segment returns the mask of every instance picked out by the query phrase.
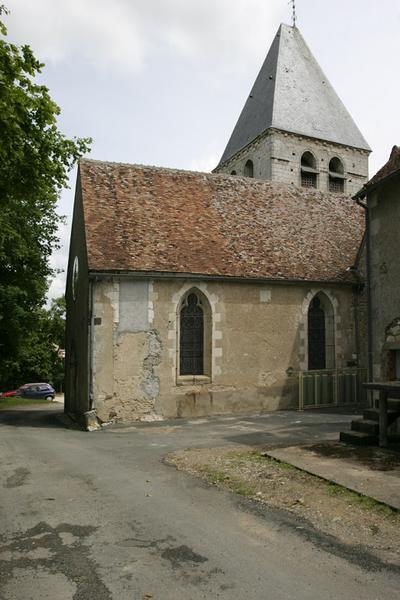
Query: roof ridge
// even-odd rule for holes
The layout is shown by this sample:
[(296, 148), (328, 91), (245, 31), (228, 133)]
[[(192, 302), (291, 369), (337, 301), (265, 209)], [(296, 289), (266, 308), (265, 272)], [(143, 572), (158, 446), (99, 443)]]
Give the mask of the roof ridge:
[[(275, 97), (277, 86), (277, 82), (278, 78), (277, 75), (279, 71), (279, 66), (281, 50), (282, 36), (282, 32), (284, 27), (290, 27), (282, 23), (281, 24), (275, 37), (279, 37), (278, 45), (278, 49), (276, 63), (276, 67), (275, 76), (273, 82), (272, 100), (271, 121), (271, 127), (274, 122), (275, 102)], [(261, 133), (261, 136), (268, 128), (267, 126)]]
[(181, 173), (201, 175), (210, 176), (220, 176), (229, 177), (231, 176), (223, 173), (215, 173), (204, 171), (196, 171), (192, 169), (186, 169), (174, 167), (168, 167), (157, 165), (148, 165), (141, 163), (132, 163), (120, 161), (113, 161), (97, 159), (87, 158), (86, 157), (79, 160), (78, 165), (86, 162), (102, 164), (102, 165), (119, 166), (134, 167), (140, 169), (150, 169), (157, 170), (161, 172), (172, 173)]
[(212, 180), (229, 180), (232, 182), (237, 182), (249, 188), (258, 186), (264, 188), (279, 189), (290, 194), (304, 195), (305, 190), (308, 196), (316, 198), (340, 198), (349, 199), (348, 195), (335, 193), (318, 189), (308, 188), (300, 188), (294, 184), (278, 181), (252, 178), (242, 175), (232, 175), (225, 173), (216, 173), (166, 167), (114, 161), (109, 161), (96, 159), (83, 158), (79, 160), (79, 164), (86, 163), (104, 165), (129, 167), (136, 170), (139, 169), (143, 170), (156, 171), (160, 173), (171, 174), (200, 176), (204, 176)]

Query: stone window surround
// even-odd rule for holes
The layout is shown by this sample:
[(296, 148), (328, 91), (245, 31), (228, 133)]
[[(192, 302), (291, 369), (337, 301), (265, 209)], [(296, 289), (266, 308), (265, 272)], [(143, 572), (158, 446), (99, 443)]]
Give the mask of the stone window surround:
[(331, 172), (330, 168), (331, 162), (335, 159), (337, 159), (341, 163), (343, 171), (343, 173), (338, 173), (338, 176), (342, 175), (343, 177), (343, 192), (340, 193), (346, 194), (347, 190), (347, 179), (348, 179), (346, 170), (345, 166), (345, 162), (341, 156), (339, 154), (335, 153), (335, 154), (330, 156), (329, 158), (328, 165), (328, 191), (330, 191), (330, 180), (335, 178), (334, 172)]
[(342, 337), (340, 329), (341, 319), (338, 313), (338, 301), (331, 291), (323, 288), (312, 288), (305, 298), (302, 305), (301, 314), (299, 325), (300, 338), (299, 349), (299, 366), (301, 371), (308, 371), (308, 313), (311, 302), (316, 295), (323, 294), (328, 298), (331, 303), (333, 312), (333, 322), (334, 338), (333, 342), (335, 355), (334, 360), (335, 366), (337, 366), (337, 358), (341, 352), (341, 337)]
[[(215, 364), (217, 359), (221, 354), (221, 348), (216, 348), (216, 340), (222, 340), (222, 333), (216, 330), (216, 324), (220, 319), (220, 315), (216, 313), (215, 306), (217, 302), (216, 296), (208, 293), (206, 284), (186, 284), (181, 289), (179, 293), (174, 295), (173, 301), (176, 308), (173, 317), (173, 321), (175, 325), (174, 346), (174, 377), (177, 386), (190, 385), (202, 385), (211, 384), (213, 379), (213, 374), (220, 374), (220, 368)], [(204, 318), (204, 375), (189, 375), (181, 376), (179, 372), (180, 358), (180, 313), (182, 305), (185, 300), (190, 293), (194, 293), (200, 296), (203, 302)]]
[[(312, 302), (317, 298), (318, 298), (324, 313), (324, 327), (325, 331), (324, 335), (325, 339), (325, 365), (322, 370), (331, 370), (335, 368), (336, 357), (335, 354), (335, 345), (334, 322), (334, 311), (332, 302), (324, 292), (319, 292), (312, 300), (309, 305), (309, 312)], [(308, 333), (307, 338), (309, 344), (309, 330), (310, 316), (308, 311), (307, 326)], [(308, 370), (310, 370), (310, 358), (308, 355)], [(312, 370), (319, 370), (318, 368)]]
[(314, 160), (315, 164), (315, 168), (316, 182), (315, 189), (319, 189), (320, 185), (320, 171), (319, 160), (315, 154), (315, 152), (309, 147), (307, 147), (302, 150), (300, 157), (300, 167), (298, 177), (298, 187), (303, 187), (302, 182), (302, 176), (303, 158), (305, 154), (311, 154)]

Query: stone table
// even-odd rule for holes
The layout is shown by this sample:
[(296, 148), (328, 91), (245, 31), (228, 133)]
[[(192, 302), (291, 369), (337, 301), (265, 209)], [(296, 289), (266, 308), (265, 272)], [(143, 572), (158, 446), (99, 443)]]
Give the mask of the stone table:
[(388, 447), (388, 398), (400, 399), (400, 381), (391, 381), (387, 382), (371, 382), (364, 384), (364, 388), (379, 392), (379, 446), (384, 447)]

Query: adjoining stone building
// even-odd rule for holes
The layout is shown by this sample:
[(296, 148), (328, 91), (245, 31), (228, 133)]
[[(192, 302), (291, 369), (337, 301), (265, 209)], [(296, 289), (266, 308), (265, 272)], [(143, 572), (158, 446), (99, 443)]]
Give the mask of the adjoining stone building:
[[(365, 210), (366, 220), (366, 242), (363, 246), (363, 252), (366, 265), (366, 287), (369, 307), (368, 330), (368, 361), (369, 380), (378, 383), (396, 381), (400, 381), (400, 265), (399, 261), (400, 247), (400, 149), (395, 145), (388, 161), (382, 168), (354, 197)], [(340, 440), (354, 444), (367, 445), (382, 443), (387, 433), (379, 440), (381, 435), (379, 417), (379, 392), (372, 392), (370, 407), (364, 412), (363, 419), (351, 421), (351, 431), (341, 432)], [(388, 404), (387, 422), (389, 435), (400, 433), (400, 400), (389, 399)]]
[[(84, 160), (79, 164), (66, 291), (67, 305), (66, 411), (79, 414), (94, 408), (103, 421), (246, 412), (297, 407), (299, 371), (342, 368), (355, 363), (360, 350), (360, 338), (355, 315), (360, 289), (354, 270), (363, 236), (363, 212), (348, 195), (366, 181), (369, 148), (306, 48), (298, 30), (282, 25), (265, 64), (273, 64), (272, 79), (258, 76), (253, 95), (256, 102), (242, 113), (239, 141), (234, 133), (216, 173), (211, 174)], [(304, 96), (299, 78), (311, 84), (310, 95)], [(281, 102), (286, 124), (276, 120)], [(285, 89), (298, 104), (288, 105)]]
[(400, 380), (400, 219), (400, 148), (395, 146), (392, 151), (389, 160), (375, 176), (367, 183), (359, 193), (358, 197), (366, 200), (369, 224), (369, 252), (371, 296), (371, 317), (370, 324), (371, 330), (373, 378), (376, 381)]

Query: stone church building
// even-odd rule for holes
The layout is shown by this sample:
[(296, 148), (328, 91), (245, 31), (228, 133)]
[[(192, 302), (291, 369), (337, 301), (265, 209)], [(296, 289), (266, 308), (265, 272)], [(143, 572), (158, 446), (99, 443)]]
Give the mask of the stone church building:
[(360, 250), (364, 231), (363, 210), (350, 199), (368, 179), (369, 147), (308, 48), (297, 28), (281, 25), (218, 166), (212, 174), (88, 160), (79, 163), (66, 290), (67, 304), (66, 412), (79, 415), (94, 409), (100, 421), (141, 419), (261, 411), (299, 406), (299, 373), (343, 369), (357, 363), (361, 345), (359, 319), (356, 314), (360, 301)]

